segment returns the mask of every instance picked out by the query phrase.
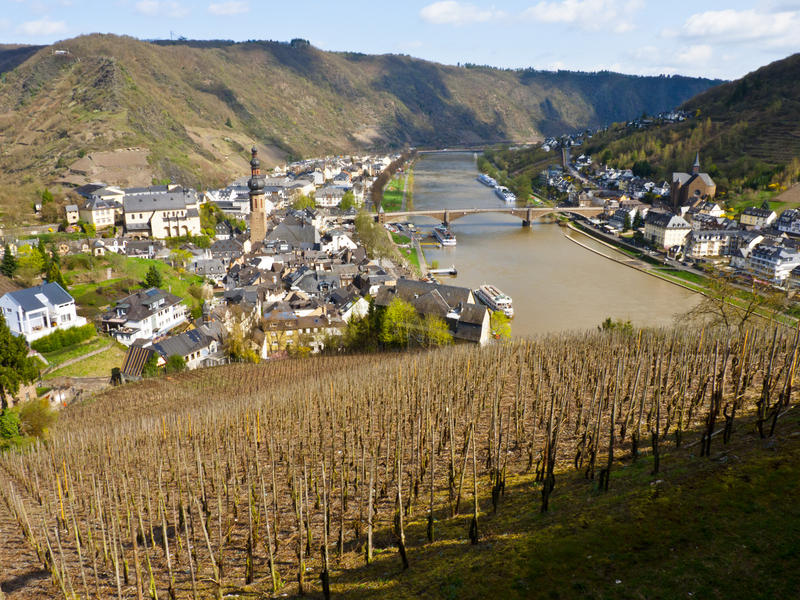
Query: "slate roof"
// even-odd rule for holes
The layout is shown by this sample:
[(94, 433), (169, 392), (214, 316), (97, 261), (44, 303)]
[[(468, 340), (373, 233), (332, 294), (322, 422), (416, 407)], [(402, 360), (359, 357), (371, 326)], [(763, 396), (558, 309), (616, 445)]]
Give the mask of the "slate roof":
[[(127, 321), (140, 321), (164, 308), (178, 304), (183, 300), (179, 297), (157, 288), (150, 288), (145, 290), (141, 290), (122, 299), (117, 301), (116, 305), (107, 313), (103, 315), (103, 320), (109, 320), (123, 318)], [(117, 317), (117, 307), (124, 310), (123, 317)], [(159, 306), (157, 302), (163, 298), (164, 303)]]
[(149, 211), (162, 210), (177, 210), (184, 209), (187, 204), (194, 204), (197, 198), (184, 190), (180, 191), (151, 194), (146, 194), (130, 196), (127, 192), (123, 200), (123, 207), (125, 212)]
[(451, 307), (455, 307), (459, 304), (467, 304), (471, 295), (471, 290), (465, 287), (437, 284), (407, 279), (399, 279), (396, 284), (397, 294), (402, 298), (409, 301), (416, 296), (420, 296), (436, 289), (444, 300)]
[(651, 224), (657, 227), (673, 229), (679, 229), (683, 228), (688, 229), (692, 227), (682, 217), (669, 213), (659, 212), (650, 210), (645, 217), (645, 224)]
[(209, 345), (214, 340), (197, 329), (193, 329), (185, 332), (165, 339), (158, 343), (153, 344), (153, 348), (163, 356), (168, 357), (174, 355), (186, 356)]
[(46, 308), (46, 305), (36, 296), (43, 295), (51, 305), (57, 305), (66, 304), (74, 301), (71, 295), (64, 290), (57, 282), (49, 282), (29, 288), (16, 291), (8, 292), (7, 295), (14, 299), (22, 308), (25, 312), (29, 312)]

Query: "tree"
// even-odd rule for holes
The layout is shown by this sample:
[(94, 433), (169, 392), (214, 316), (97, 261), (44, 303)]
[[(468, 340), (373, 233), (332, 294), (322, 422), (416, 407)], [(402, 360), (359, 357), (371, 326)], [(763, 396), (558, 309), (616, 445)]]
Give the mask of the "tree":
[(4, 253), (2, 261), (0, 264), (0, 272), (7, 277), (13, 277), (18, 267), (18, 264), (16, 258), (12, 253), (8, 244), (6, 244), (4, 248)]
[(90, 223), (82, 223), (81, 226), (85, 234), (89, 237), (96, 237), (96, 228), (94, 224)]
[(418, 317), (418, 332), (414, 337), (421, 346), (427, 348), (453, 344), (453, 337), (446, 322), (442, 319), (434, 315), (428, 314), (419, 319)]
[(295, 199), (292, 205), (295, 210), (313, 209), (316, 205), (314, 199), (305, 195), (301, 195)]
[(186, 362), (183, 356), (177, 354), (173, 354), (175, 355), (170, 355), (167, 359), (165, 369), (167, 373), (178, 373), (186, 370)]
[(152, 377), (157, 375), (159, 371), (159, 355), (157, 352), (153, 351), (143, 367), (142, 372), (142, 377)]
[(46, 268), (45, 276), (48, 282), (54, 283), (58, 283), (62, 288), (67, 289), (67, 285), (64, 279), (59, 266), (55, 261), (49, 261)]
[(391, 302), (384, 312), (381, 326), (380, 339), (384, 344), (392, 346), (409, 346), (411, 333), (418, 319), (417, 314), (413, 306), (409, 303), (401, 299), (396, 297)]
[(355, 198), (354, 193), (349, 189), (343, 196), (339, 206), (341, 210), (345, 211), (349, 210), (354, 207), (355, 203)]
[(19, 414), (20, 424), (19, 429), (21, 434), (34, 437), (41, 438), (45, 437), (49, 429), (57, 419), (57, 413), (50, 406), (49, 401), (45, 398), (40, 398), (25, 403), (20, 407)]
[(610, 317), (607, 317), (598, 328), (601, 331), (619, 331), (623, 333), (629, 334), (633, 333), (633, 326), (630, 321), (614, 320)]
[(8, 397), (13, 396), (18, 392), (21, 384), (32, 382), (39, 374), (38, 360), (33, 357), (28, 357), (29, 350), (25, 338), (13, 335), (6, 323), (4, 316), (0, 315), (0, 400), (2, 404), (2, 410), (5, 411), (8, 405)]
[(492, 311), (490, 318), (490, 334), (496, 339), (510, 339), (511, 335), (511, 322), (508, 316), (507, 316), (501, 311)]
[(633, 221), (632, 225), (633, 229), (638, 229), (643, 226), (644, 222), (641, 212), (642, 211), (637, 211), (633, 220)]
[(631, 220), (630, 215), (629, 213), (626, 213), (623, 226), (623, 231), (627, 231), (631, 229), (632, 228), (632, 224)]
[(160, 272), (157, 268), (155, 264), (150, 266), (150, 267), (146, 275), (144, 283), (149, 288), (156, 287), (154, 288), (159, 288), (163, 285), (163, 280), (162, 276)]
[(751, 285), (749, 290), (744, 290), (737, 286), (732, 276), (717, 270), (709, 271), (703, 298), (686, 316), (691, 320), (698, 321), (704, 325), (714, 327), (721, 327), (727, 330), (737, 330), (741, 334), (755, 315), (774, 317), (785, 308), (788, 298), (783, 294), (755, 281)]

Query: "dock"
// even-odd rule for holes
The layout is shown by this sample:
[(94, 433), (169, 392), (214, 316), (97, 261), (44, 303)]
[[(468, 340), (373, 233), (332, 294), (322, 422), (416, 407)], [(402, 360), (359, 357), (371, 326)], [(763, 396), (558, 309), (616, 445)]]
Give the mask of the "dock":
[(450, 267), (446, 268), (428, 269), (428, 272), (433, 275), (446, 275), (457, 276), (458, 273), (456, 268), (453, 264)]

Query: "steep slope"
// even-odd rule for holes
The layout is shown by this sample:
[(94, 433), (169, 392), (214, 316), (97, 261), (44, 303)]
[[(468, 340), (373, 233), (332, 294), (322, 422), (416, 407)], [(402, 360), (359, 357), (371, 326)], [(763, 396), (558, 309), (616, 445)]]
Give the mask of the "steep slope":
[(646, 78), (606, 73), (507, 71), (483, 67), (451, 67), (403, 56), (323, 52), (304, 42), (147, 42), (111, 35), (89, 35), (67, 40), (50, 47), (0, 50), (0, 142), (3, 148), (0, 164), (7, 183), (55, 181), (70, 175), (67, 167), (88, 153), (130, 147), (146, 148), (154, 175), (197, 185), (222, 182), (245, 169), (245, 149), (254, 139), (274, 161), (293, 156), (353, 151), (366, 148), (395, 148), (410, 144), (432, 146), (537, 139), (543, 134), (589, 126), (673, 107), (713, 84), (708, 80), (677, 77)]
[(611, 164), (621, 167), (631, 167), (635, 162), (648, 161), (663, 178), (675, 170), (685, 170), (690, 166), (696, 151), (700, 151), (704, 169), (716, 177), (719, 190), (750, 188), (789, 186), (800, 174), (800, 54), (769, 64), (738, 80), (714, 87), (687, 101), (682, 107), (697, 117), (681, 124), (669, 124), (631, 133), (630, 129), (618, 127), (594, 138), (587, 149), (594, 153), (605, 153)]

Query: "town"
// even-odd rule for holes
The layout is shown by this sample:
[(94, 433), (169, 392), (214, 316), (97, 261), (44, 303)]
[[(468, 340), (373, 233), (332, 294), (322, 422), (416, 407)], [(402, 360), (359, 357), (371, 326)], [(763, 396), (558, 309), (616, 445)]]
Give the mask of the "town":
[[(80, 200), (63, 206), (62, 235), (47, 244), (48, 234), (26, 237), (6, 235), (3, 241), (3, 273), (35, 285), (17, 290), (6, 276), (0, 306), (11, 333), (23, 337), (34, 347), (50, 347), (46, 340), (61, 331), (93, 327), (125, 352), (117, 365), (110, 365), (115, 383), (136, 380), (159, 369), (193, 369), (244, 360), (259, 361), (320, 352), (330, 340), (342, 335), (350, 319), (366, 317), (371, 303), (386, 308), (396, 297), (412, 305), (420, 316), (443, 319), (454, 341), (489, 344), (491, 311), (467, 288), (441, 284), (435, 280), (419, 281), (413, 265), (397, 253), (393, 259), (365, 246), (356, 229), (357, 218), (381, 172), (404, 165), (401, 156), (330, 157), (296, 162), (263, 174), (256, 147), (251, 150), (251, 172), (225, 188), (201, 192), (172, 184), (126, 189), (100, 183), (82, 185), (73, 191)], [(55, 275), (42, 264), (86, 267), (87, 263), (108, 265), (96, 287), (108, 304), (81, 303), (93, 294), (93, 283), (67, 284), (60, 271)], [(141, 285), (118, 285), (123, 266), (133, 259), (148, 266)], [(190, 277), (193, 283), (182, 296), (175, 287), (184, 281), (164, 281), (157, 264)], [(370, 216), (366, 221), (388, 240), (394, 225), (378, 226)], [(58, 364), (50, 365), (46, 356), (37, 352), (47, 371), (59, 375)], [(20, 398), (35, 397), (34, 385), (20, 391)], [(58, 390), (61, 401), (80, 390)], [(68, 290), (84, 290), (74, 298)], [(40, 261), (31, 273), (27, 265)], [(69, 378), (59, 388), (71, 388)], [(107, 294), (118, 288), (116, 297)]]

